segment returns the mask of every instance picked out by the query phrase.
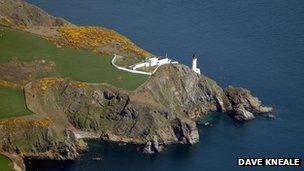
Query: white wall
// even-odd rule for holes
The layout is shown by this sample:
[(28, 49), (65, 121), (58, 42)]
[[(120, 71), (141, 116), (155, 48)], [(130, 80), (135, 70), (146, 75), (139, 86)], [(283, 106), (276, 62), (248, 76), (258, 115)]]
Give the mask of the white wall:
[(170, 60), (167, 58), (163, 58), (165, 59), (162, 59), (158, 61), (158, 65), (161, 65), (170, 63)]
[(145, 62), (143, 63), (136, 64), (132, 67), (134, 70), (142, 67), (148, 67), (149, 65), (149, 63), (148, 62)]
[[(118, 55), (114, 54), (114, 56), (111, 62), (112, 65), (118, 69), (121, 70), (133, 73), (140, 74), (151, 75), (152, 73), (151, 72), (147, 72), (134, 70), (129, 69), (122, 67), (120, 67), (115, 64), (115, 60)], [(155, 69), (154, 72), (156, 71)]]
[[(139, 71), (135, 70), (135, 69), (143, 67), (147, 67), (151, 66), (151, 61), (150, 62), (151, 57), (148, 61), (142, 63), (136, 64), (132, 66), (132, 69), (128, 69), (123, 67), (117, 66), (115, 63), (116, 57), (122, 57), (115, 54), (111, 62), (113, 66), (117, 68), (118, 69), (126, 71), (133, 73), (141, 74), (150, 75), (155, 72), (158, 68), (160, 66), (165, 64), (174, 63), (179, 63), (176, 61), (171, 61), (170, 59), (166, 58), (159, 60), (156, 57), (152, 57), (155, 59), (151, 59), (155, 61), (152, 62), (155, 62), (156, 60), (156, 63), (154, 66), (158, 65), (153, 72), (149, 72)], [(200, 74), (199, 68), (198, 71)]]

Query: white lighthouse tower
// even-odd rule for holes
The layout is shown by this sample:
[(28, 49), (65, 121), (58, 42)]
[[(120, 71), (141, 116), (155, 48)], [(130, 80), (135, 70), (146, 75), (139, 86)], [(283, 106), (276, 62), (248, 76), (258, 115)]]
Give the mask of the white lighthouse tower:
[(195, 55), (193, 53), (192, 62), (192, 70), (198, 74), (200, 74), (200, 70), (201, 69), (197, 68), (197, 59)]

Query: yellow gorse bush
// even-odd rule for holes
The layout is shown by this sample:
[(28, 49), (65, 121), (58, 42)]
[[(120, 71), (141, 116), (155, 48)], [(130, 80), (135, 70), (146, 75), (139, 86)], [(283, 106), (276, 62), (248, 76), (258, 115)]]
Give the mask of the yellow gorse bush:
[(22, 86), (15, 83), (4, 80), (0, 80), (0, 87), (9, 87), (18, 89), (22, 89)]
[(92, 27), (94, 26), (86, 27), (71, 27), (65, 26), (67, 27), (62, 27), (57, 30), (60, 34), (60, 38), (57, 40), (59, 44), (64, 45), (67, 43), (71, 46), (78, 48), (88, 48), (95, 49), (101, 46), (106, 45), (119, 45), (118, 50), (123, 52), (126, 53), (131, 53), (137, 55), (137, 56), (148, 57), (150, 56), (150, 53), (140, 48), (133, 43), (127, 38), (112, 30), (100, 27)]
[(56, 83), (61, 82), (65, 79), (61, 78), (44, 78), (40, 80), (39, 81), (39, 85), (40, 89), (44, 91), (48, 89), (48, 87)]
[(88, 86), (89, 84), (85, 82), (83, 82), (75, 81), (74, 83), (73, 81), (71, 85), (77, 88), (83, 88)]
[(10, 133), (15, 133), (11, 131), (18, 131), (17, 130), (19, 125), (20, 126), (27, 126), (34, 127), (32, 126), (43, 127), (49, 127), (52, 122), (49, 118), (45, 118), (32, 120), (28, 120), (21, 118), (15, 118), (17, 119), (1, 120), (0, 122), (0, 126), (2, 126), (3, 131), (10, 131), (12, 132)]
[[(53, 84), (64, 82), (64, 79), (62, 78), (44, 78), (40, 80), (39, 81), (39, 88), (43, 91), (47, 90), (50, 86), (55, 85)], [(77, 88), (83, 88), (88, 86), (89, 84), (85, 82), (76, 81), (72, 81), (74, 82), (69, 83), (69, 85)]]
[(9, 18), (7, 17), (6, 16), (1, 18), (1, 15), (0, 18), (0, 24), (7, 26), (9, 26), (13, 25), (13, 24)]

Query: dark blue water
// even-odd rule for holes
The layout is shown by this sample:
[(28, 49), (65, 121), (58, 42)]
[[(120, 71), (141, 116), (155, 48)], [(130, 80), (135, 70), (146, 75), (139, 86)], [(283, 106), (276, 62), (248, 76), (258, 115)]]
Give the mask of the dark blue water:
[[(175, 146), (168, 148), (165, 152), (153, 157), (144, 155), (136, 151), (135, 147), (110, 145), (101, 144), (97, 142), (91, 142), (91, 150), (82, 157), (80, 161), (62, 164), (34, 164), (29, 166), (29, 171), (44, 170), (49, 171), (106, 170), (244, 170), (236, 166), (236, 158), (245, 156), (258, 157), (274, 156), (279, 157), (304, 157), (304, 31), (304, 1), (300, 0), (204, 0), (194, 0), (190, 1), (180, 0), (129, 0), (63, 0), (59, 1), (39, 0), (28, 0), (54, 15), (63, 17), (76, 24), (83, 25), (99, 25), (114, 29), (125, 35), (144, 48), (155, 54), (162, 55), (166, 53), (171, 56), (186, 64), (190, 65), (190, 57), (193, 52), (199, 54), (199, 66), (205, 75), (212, 77), (223, 87), (231, 84), (248, 88), (265, 103), (275, 106), (277, 119), (271, 120), (260, 117), (253, 121), (243, 124), (237, 124), (227, 117), (217, 117), (211, 127), (201, 129), (201, 142), (193, 147)], [(103, 160), (98, 162), (89, 160), (96, 155), (103, 155)], [(294, 168), (278, 168), (282, 170), (294, 170)], [(271, 170), (275, 168), (264, 168), (264, 170)]]

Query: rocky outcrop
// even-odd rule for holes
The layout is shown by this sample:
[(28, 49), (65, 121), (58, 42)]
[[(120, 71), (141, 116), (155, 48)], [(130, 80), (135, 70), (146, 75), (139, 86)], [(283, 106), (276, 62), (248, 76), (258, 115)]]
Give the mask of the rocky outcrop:
[(267, 107), (262, 105), (261, 101), (256, 97), (252, 96), (249, 90), (239, 87), (235, 87), (229, 86), (226, 90), (225, 88), (225, 93), (229, 100), (232, 106), (232, 110), (231, 112), (235, 119), (240, 120), (251, 120), (255, 118), (254, 114), (267, 113), (271, 112), (273, 110), (272, 107)]
[(147, 142), (144, 148), (143, 149), (143, 153), (151, 154), (158, 153), (159, 153), (163, 151), (164, 147), (161, 143), (160, 145), (156, 136), (153, 140)]
[(199, 140), (199, 136), (197, 128), (195, 123), (191, 121), (186, 119), (182, 120), (179, 118), (178, 118), (172, 121), (172, 123), (173, 129), (176, 136), (179, 141), (184, 143), (193, 144), (197, 143)]
[[(180, 116), (161, 104), (159, 104), (149, 97), (142, 99), (138, 99), (138, 93), (125, 91), (106, 85), (84, 84), (70, 80), (56, 80), (51, 78), (47, 80), (44, 79), (33, 82), (27, 85), (25, 89), (27, 102), (30, 110), (36, 113), (52, 113), (63, 114), (61, 120), (67, 119), (70, 124), (77, 130), (88, 131), (94, 132), (94, 135), (99, 134), (101, 138), (105, 140), (129, 143), (144, 144), (151, 141), (157, 151), (161, 151), (160, 146), (173, 143), (188, 143), (192, 144), (198, 142), (198, 134), (195, 122), (185, 117)], [(45, 82), (51, 83), (47, 85), (41, 83)], [(53, 119), (58, 120), (55, 116)], [(43, 84), (43, 92), (41, 88)]]
[(54, 17), (50, 15), (41, 9), (35, 6), (30, 4), (23, 0), (0, 0), (0, 25), (2, 24), (6, 25), (8, 24), (18, 26), (40, 26), (55, 27), (67, 25), (72, 25), (63, 19)]
[(178, 113), (196, 121), (200, 119), (204, 114), (211, 112), (217, 111), (222, 112), (226, 112), (231, 110), (231, 105), (228, 99), (220, 86), (213, 80), (203, 75), (199, 75), (194, 72), (186, 66), (182, 65), (167, 65), (160, 67), (156, 73), (152, 75), (150, 79), (141, 87), (138, 90), (139, 93), (146, 93), (150, 94), (156, 102), (161, 104), (165, 106), (174, 113)]
[(225, 91), (209, 78), (203, 75), (198, 75), (184, 65), (166, 65), (159, 68), (157, 72), (150, 77), (148, 81), (136, 90), (132, 92), (121, 90), (105, 84), (89, 84), (66, 79), (51, 78), (34, 81), (27, 85), (25, 88), (27, 104), (30, 110), (36, 113), (43, 113), (51, 117), (52, 121), (59, 122), (66, 127), (71, 126), (78, 131), (91, 132), (93, 136), (99, 135), (103, 140), (110, 141), (129, 143), (141, 144), (145, 145), (144, 151), (148, 153), (160, 152), (165, 145), (173, 143), (196, 144), (199, 140), (199, 136), (196, 124), (205, 114), (212, 112), (219, 112), (234, 113), (236, 118), (246, 120), (254, 118), (254, 114), (262, 112), (270, 112), (271, 108), (263, 107), (258, 99), (252, 96), (248, 90), (241, 88), (228, 87)]
[(2, 120), (0, 123), (0, 130), (1, 128), (0, 137), (0, 150), (12, 154), (16, 154), (24, 158), (31, 158), (59, 160), (70, 160), (75, 159), (78, 155), (80, 151), (86, 149), (82, 142), (69, 135), (70, 134), (68, 130), (62, 131), (62, 127), (57, 126), (48, 118), (43, 119), (37, 118), (35, 119), (16, 119)]
[(202, 118), (206, 113), (214, 112), (231, 113), (237, 120), (248, 120), (253, 119), (255, 114), (268, 113), (274, 110), (270, 107), (262, 106), (261, 102), (258, 98), (251, 95), (250, 91), (246, 89), (233, 87), (231, 86), (224, 90), (213, 80), (203, 75), (198, 75), (185, 65), (166, 65), (159, 68), (159, 70), (137, 91), (143, 94), (148, 92), (158, 103), (168, 107), (169, 110), (189, 118), (196, 121)]

